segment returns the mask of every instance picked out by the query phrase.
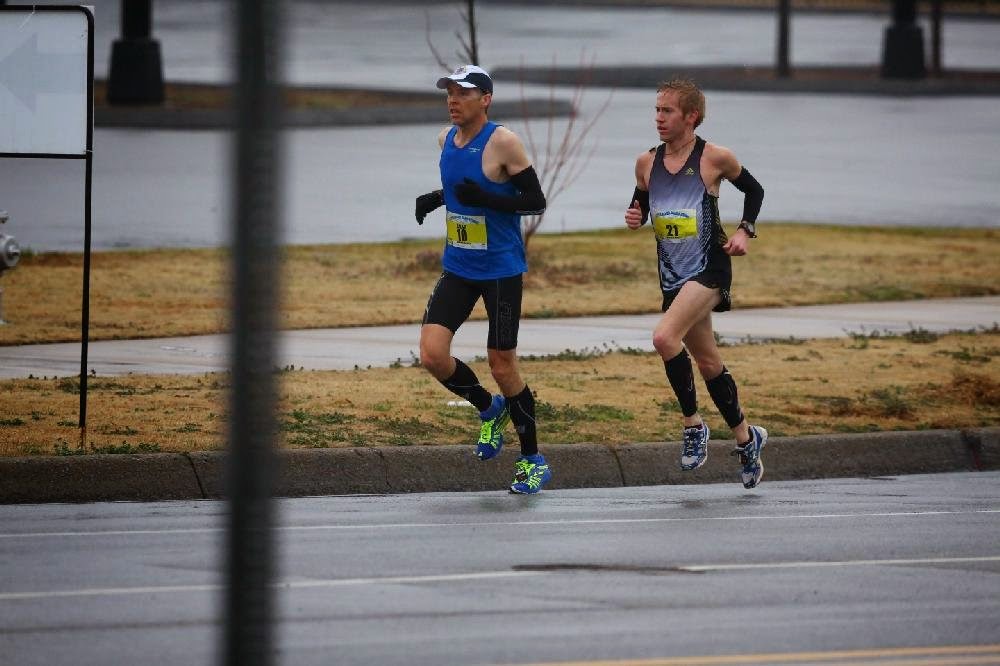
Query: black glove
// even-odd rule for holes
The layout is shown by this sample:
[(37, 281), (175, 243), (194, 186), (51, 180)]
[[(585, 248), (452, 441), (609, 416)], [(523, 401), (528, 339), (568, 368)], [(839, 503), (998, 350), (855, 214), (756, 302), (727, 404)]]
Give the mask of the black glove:
[(468, 178), (464, 178), (464, 182), (460, 183), (455, 186), (455, 194), (460, 203), (466, 206), (477, 207), (488, 206), (488, 193), (482, 189), (479, 184)]
[(444, 204), (443, 190), (437, 190), (416, 197), (415, 206), (415, 217), (417, 222), (422, 225), (426, 215)]

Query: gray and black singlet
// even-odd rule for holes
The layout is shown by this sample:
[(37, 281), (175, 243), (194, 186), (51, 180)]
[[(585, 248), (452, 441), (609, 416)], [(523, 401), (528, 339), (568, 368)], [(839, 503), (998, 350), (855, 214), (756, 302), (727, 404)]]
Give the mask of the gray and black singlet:
[(721, 225), (718, 207), (718, 197), (711, 195), (707, 190), (700, 172), (700, 163), (706, 142), (696, 135), (694, 148), (683, 166), (673, 175), (663, 165), (666, 144), (661, 144), (656, 151), (649, 179), (650, 218), (652, 222), (657, 243), (658, 269), (661, 289), (665, 295), (678, 290), (687, 281), (696, 278), (698, 282), (721, 290), (726, 302), (731, 284), (731, 259), (722, 249), (728, 237)]

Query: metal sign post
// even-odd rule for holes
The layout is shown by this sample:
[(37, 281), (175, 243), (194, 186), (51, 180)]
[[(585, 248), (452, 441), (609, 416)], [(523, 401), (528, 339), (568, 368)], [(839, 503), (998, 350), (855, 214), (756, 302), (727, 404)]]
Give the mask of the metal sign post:
[(275, 376), (278, 322), (282, 154), (280, 142), (282, 108), (281, 61), (283, 9), (281, 0), (244, 0), (236, 4), (234, 34), (236, 46), (236, 104), (235, 153), (233, 157), (233, 298), (228, 491), (229, 528), (227, 532), (225, 620), (222, 655), (227, 666), (268, 666), (276, 661), (273, 645), (274, 502), (277, 383)]
[(84, 210), (85, 230), (83, 280), (79, 426), (81, 430), (81, 447), (85, 441), (87, 392), (87, 361), (89, 330), (89, 285), (90, 281), (93, 133), (93, 102), (94, 18), (89, 8), (81, 6), (0, 5), (0, 158), (85, 159), (85, 193)]

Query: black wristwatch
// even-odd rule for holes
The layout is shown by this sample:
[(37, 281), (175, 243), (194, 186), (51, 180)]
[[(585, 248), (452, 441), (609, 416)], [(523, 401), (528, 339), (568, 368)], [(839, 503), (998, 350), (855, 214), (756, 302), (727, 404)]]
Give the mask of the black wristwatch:
[(755, 223), (751, 222), (743, 221), (738, 225), (738, 229), (743, 229), (751, 239), (757, 237), (755, 230)]

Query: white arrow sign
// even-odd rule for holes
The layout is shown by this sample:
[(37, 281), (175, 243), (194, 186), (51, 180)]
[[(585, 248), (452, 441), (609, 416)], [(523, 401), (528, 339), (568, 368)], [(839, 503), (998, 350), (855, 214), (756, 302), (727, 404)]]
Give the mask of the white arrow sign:
[(0, 8), (0, 153), (29, 154), (80, 155), (86, 153), (88, 86), (88, 52), (90, 33), (88, 14), (82, 7), (66, 7), (64, 11), (36, 11), (30, 8)]
[[(36, 112), (38, 96), (44, 94), (55, 94), (79, 96), (85, 94), (86, 80), (86, 69), (80, 77), (79, 66), (80, 55), (75, 54), (41, 53), (38, 48), (38, 34), (31, 34), (25, 42), (6, 57), (0, 61), (0, 85), (6, 88), (26, 106), (32, 113)], [(31, 72), (31, 79), (27, 80), (21, 73)]]

